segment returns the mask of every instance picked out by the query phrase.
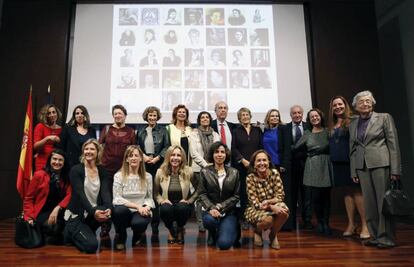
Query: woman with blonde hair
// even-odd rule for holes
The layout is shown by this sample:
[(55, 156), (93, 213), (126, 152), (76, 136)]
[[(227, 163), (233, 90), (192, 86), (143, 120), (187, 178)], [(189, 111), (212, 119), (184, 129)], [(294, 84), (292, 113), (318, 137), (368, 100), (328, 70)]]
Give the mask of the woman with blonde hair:
[(57, 124), (61, 120), (62, 115), (61, 111), (53, 104), (47, 104), (42, 107), (38, 115), (38, 119), (39, 123), (35, 126), (34, 131), (34, 137), (33, 137), (35, 156), (35, 171), (43, 169), (46, 165), (47, 160), (50, 154), (54, 149), (54, 145), (60, 142), (59, 136), (62, 130), (61, 126)]
[(349, 237), (355, 234), (357, 229), (354, 218), (356, 209), (360, 215), (362, 228), (359, 236), (362, 239), (366, 239), (370, 237), (365, 216), (365, 212), (362, 193), (359, 184), (353, 182), (350, 171), (349, 142), (350, 137), (349, 132), (349, 127), (351, 120), (351, 110), (350, 106), (344, 97), (340, 96), (336, 96), (331, 99), (328, 125), (329, 133), (329, 142), (330, 154), (333, 170), (334, 186), (339, 187), (343, 187), (346, 189), (344, 199), (346, 211), (348, 219), (348, 225), (343, 234), (344, 237)]
[(73, 189), (71, 199), (64, 216), (66, 223), (64, 231), (64, 243), (72, 243), (81, 251), (88, 253), (95, 253), (98, 248), (98, 242), (95, 232), (101, 225), (101, 233), (103, 228), (110, 229), (112, 208), (112, 202), (110, 188), (108, 187), (109, 183), (109, 176), (105, 169), (100, 166), (100, 159), (102, 152), (102, 148), (96, 139), (90, 139), (83, 143), (80, 164), (76, 165), (71, 169), (69, 177)]
[(118, 237), (115, 245), (116, 249), (121, 250), (125, 249), (125, 242), (127, 238), (126, 228), (131, 227), (133, 231), (133, 239), (132, 244), (139, 242), (141, 236), (145, 231), (148, 225), (151, 221), (152, 214), (151, 210), (155, 207), (152, 195), (152, 178), (150, 174), (145, 171), (145, 167), (143, 159), (143, 153), (141, 149), (135, 145), (128, 146), (124, 154), (122, 166), (119, 172), (115, 173), (113, 187), (113, 203), (114, 207), (113, 214), (113, 220)]
[(191, 125), (189, 121), (189, 112), (188, 108), (184, 105), (181, 104), (174, 107), (172, 115), (172, 123), (167, 126), (166, 128), (168, 132), (169, 136), (170, 144), (172, 145), (176, 145), (180, 146), (184, 149), (186, 158), (189, 162), (189, 165), (191, 165), (190, 150), (190, 135), (192, 131)]
[[(185, 153), (183, 148), (177, 145), (173, 145), (167, 150), (164, 161), (160, 168), (157, 172), (155, 180), (155, 185), (154, 189), (157, 201), (160, 206), (160, 216), (169, 231), (168, 243), (175, 243), (184, 244), (184, 227), (191, 214), (192, 209), (192, 205), (197, 197), (197, 192), (191, 194), (190, 188), (192, 187), (191, 182), (192, 173), (191, 169), (187, 164)], [(174, 228), (173, 224), (175, 221), (177, 225), (177, 229)]]

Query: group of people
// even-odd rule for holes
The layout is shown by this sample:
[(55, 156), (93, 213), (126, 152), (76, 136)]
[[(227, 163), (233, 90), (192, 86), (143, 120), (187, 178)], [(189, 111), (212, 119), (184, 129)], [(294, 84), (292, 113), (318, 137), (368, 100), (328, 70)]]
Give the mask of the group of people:
[(280, 249), (277, 233), (281, 230), (296, 229), (296, 213), (299, 195), (302, 221), (301, 227), (307, 230), (313, 229), (312, 219), (313, 209), (316, 216), (318, 232), (329, 236), (332, 232), (329, 224), (331, 187), (346, 186), (345, 205), (349, 221), (343, 235), (350, 236), (356, 233), (357, 227), (354, 219), (355, 209), (360, 213), (362, 228), (359, 234), (366, 245), (387, 248), (395, 246), (395, 227), (392, 219), (382, 215), (382, 198), (391, 179), (399, 179), (401, 167), (397, 133), (390, 114), (374, 112), (375, 99), (370, 91), (362, 91), (354, 97), (352, 104), (358, 115), (351, 115), (351, 108), (345, 98), (338, 96), (331, 100), (327, 124), (323, 112), (316, 108), (309, 110), (304, 123), (302, 106), (295, 105), (290, 108), (291, 123), (283, 124), (278, 109), (268, 111), (263, 125), (253, 125), (249, 108), (241, 108), (237, 113), (239, 125), (227, 121), (228, 105), (222, 101), (215, 104), (216, 120), (207, 111), (199, 112), (197, 119), (197, 128), (191, 128), (188, 107), (177, 105), (172, 111), (172, 123), (165, 127), (157, 123), (162, 116), (159, 108), (152, 106), (146, 108), (142, 115), (147, 124), (137, 131), (125, 124), (127, 110), (120, 104), (112, 108), (114, 123), (103, 128), (97, 141), (86, 107), (80, 105), (74, 108), (71, 120), (62, 129), (57, 123), (61, 117), (59, 109), (51, 104), (44, 106), (39, 115), (39, 123), (34, 129), (35, 172), (24, 200), (24, 219), (31, 224), (40, 224), (47, 242), (73, 244), (81, 251), (95, 254), (99, 243), (95, 232), (100, 227), (100, 244), (110, 244), (109, 232), (113, 224), (116, 232), (115, 249), (124, 250), (127, 237), (127, 227), (133, 231), (132, 245), (139, 244), (150, 223), (153, 235), (158, 235), (161, 219), (168, 230), (168, 243), (184, 244), (185, 238), (185, 226), (194, 209), (200, 233), (208, 230), (208, 244), (223, 249), (240, 246), (241, 230), (253, 225), (255, 246), (263, 246), (263, 232), (269, 230), (269, 248)]

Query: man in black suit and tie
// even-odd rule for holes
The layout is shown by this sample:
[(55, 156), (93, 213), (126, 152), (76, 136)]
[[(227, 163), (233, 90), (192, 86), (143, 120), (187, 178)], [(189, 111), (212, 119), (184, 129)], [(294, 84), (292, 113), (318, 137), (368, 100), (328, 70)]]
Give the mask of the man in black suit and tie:
[[(312, 217), (311, 198), (310, 192), (307, 191), (303, 185), (303, 180), (304, 168), (307, 155), (306, 153), (306, 149), (301, 149), (289, 152), (290, 158), (282, 157), (281, 167), (285, 168), (284, 185), (286, 197), (286, 201), (290, 210), (290, 214), (289, 218), (282, 229), (289, 230), (296, 229), (296, 212), (299, 192), (301, 195), (301, 215), (303, 223), (302, 228), (309, 230), (313, 228), (311, 221)], [(299, 105), (293, 105), (290, 109), (291, 122), (287, 124), (284, 128), (286, 140), (286, 144), (283, 149), (291, 150), (291, 147), (300, 139), (307, 128), (305, 122), (302, 121), (303, 115), (303, 108)]]
[(215, 104), (215, 114), (216, 112), (217, 119), (216, 119), (212, 121), (212, 127), (220, 136), (222, 142), (227, 145), (230, 150), (231, 148), (232, 136), (232, 132), (236, 125), (230, 122), (226, 121), (227, 116), (228, 112), (228, 105), (224, 101), (220, 101)]

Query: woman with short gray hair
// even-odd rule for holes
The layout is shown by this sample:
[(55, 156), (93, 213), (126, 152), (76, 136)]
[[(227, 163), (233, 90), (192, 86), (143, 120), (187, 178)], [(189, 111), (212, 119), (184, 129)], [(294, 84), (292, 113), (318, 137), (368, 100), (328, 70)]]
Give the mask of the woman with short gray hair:
[(393, 219), (382, 214), (382, 200), (391, 180), (399, 180), (401, 173), (401, 160), (397, 133), (392, 116), (387, 113), (377, 113), (372, 110), (376, 102), (371, 91), (363, 91), (354, 96), (352, 104), (355, 109), (359, 114), (358, 118), (352, 121), (349, 127), (350, 131), (350, 155), (351, 175), (354, 181), (360, 183), (363, 194), (366, 217), (371, 238), (363, 244), (367, 246), (375, 246), (379, 248), (391, 248), (395, 246), (395, 225)]

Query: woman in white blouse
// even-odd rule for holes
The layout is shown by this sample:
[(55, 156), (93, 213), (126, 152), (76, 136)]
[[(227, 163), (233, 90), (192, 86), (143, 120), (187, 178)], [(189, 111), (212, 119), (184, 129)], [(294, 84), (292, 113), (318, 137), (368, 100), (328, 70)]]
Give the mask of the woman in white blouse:
[(137, 145), (130, 145), (126, 150), (123, 159), (121, 170), (115, 174), (113, 186), (113, 203), (114, 207), (113, 214), (113, 220), (118, 237), (115, 245), (116, 249), (121, 250), (125, 249), (125, 242), (127, 238), (126, 228), (131, 227), (133, 231), (133, 236), (132, 243), (133, 245), (140, 241), (142, 233), (144, 233), (148, 225), (151, 221), (152, 214), (151, 210), (155, 207), (152, 195), (152, 178), (150, 174), (145, 171), (145, 167), (143, 159), (143, 152)]

